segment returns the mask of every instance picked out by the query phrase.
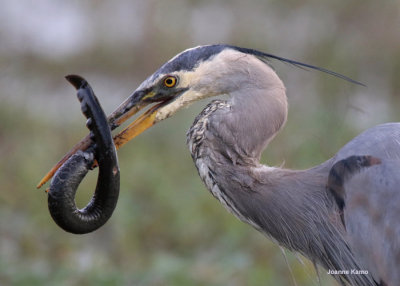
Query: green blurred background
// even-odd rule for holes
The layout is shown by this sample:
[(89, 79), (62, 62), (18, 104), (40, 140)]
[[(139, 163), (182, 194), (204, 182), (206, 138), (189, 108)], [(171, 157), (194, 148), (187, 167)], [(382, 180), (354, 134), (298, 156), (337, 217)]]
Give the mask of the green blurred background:
[[(209, 194), (198, 177), (185, 143), (185, 132), (206, 102), (196, 104), (148, 131), (119, 151), (121, 174), (121, 194), (115, 214), (104, 227), (91, 234), (79, 236), (66, 233), (55, 225), (47, 211), (47, 197), (43, 190), (35, 190), (36, 184), (52, 165), (77, 141), (87, 133), (74, 90), (63, 78), (66, 74), (77, 73), (88, 79), (108, 114), (165, 61), (186, 48), (210, 43), (227, 43), (256, 49), (331, 69), (365, 83), (369, 87), (361, 87), (319, 72), (302, 70), (287, 64), (272, 62), (286, 85), (290, 108), (287, 126), (268, 148), (262, 159), (264, 163), (292, 168), (307, 168), (326, 160), (357, 133), (376, 124), (399, 120), (400, 26), (400, 1), (357, 1), (279, 1), (275, 0), (193, 1), (176, 0), (166, 1), (66, 1), (56, 0), (20, 1), (4, 0), (0, 11), (0, 285), (295, 285), (291, 273), (298, 285), (318, 285), (317, 276), (311, 264), (305, 259), (287, 252), (288, 267), (279, 247), (248, 226), (235, 219)], [(97, 175), (93, 172), (82, 185), (78, 197), (79, 206), (83, 206), (89, 200)], [(333, 279), (320, 270), (321, 285), (336, 285)]]

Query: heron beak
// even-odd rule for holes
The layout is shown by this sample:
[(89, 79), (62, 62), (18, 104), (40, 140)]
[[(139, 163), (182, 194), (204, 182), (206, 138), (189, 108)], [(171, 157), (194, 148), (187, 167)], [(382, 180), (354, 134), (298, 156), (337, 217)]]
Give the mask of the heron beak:
[[(146, 106), (153, 102), (144, 100), (152, 96), (152, 91), (144, 91), (140, 90), (135, 92), (129, 97), (112, 113), (108, 117), (109, 125), (112, 131), (115, 129)], [(155, 124), (155, 118), (156, 110), (164, 104), (166, 100), (152, 107), (133, 122), (125, 129), (114, 137), (114, 142), (117, 149), (150, 127)], [(36, 187), (39, 188), (52, 178), (56, 171), (74, 154), (79, 150), (83, 151), (90, 147), (93, 143), (89, 135), (88, 135), (79, 142), (67, 153), (64, 156), (60, 161), (55, 164), (52, 168), (40, 181)]]
[(164, 105), (164, 101), (152, 107), (126, 127), (126, 128), (114, 137), (114, 143), (117, 149), (118, 149), (137, 136), (158, 122), (156, 119), (157, 109)]

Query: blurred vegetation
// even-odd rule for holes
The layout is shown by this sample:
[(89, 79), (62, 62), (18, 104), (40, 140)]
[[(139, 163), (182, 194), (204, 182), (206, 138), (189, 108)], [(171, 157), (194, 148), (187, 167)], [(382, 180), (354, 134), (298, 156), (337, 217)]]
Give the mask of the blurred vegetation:
[[(290, 108), (290, 113), (287, 126), (264, 153), (263, 162), (293, 168), (308, 168), (329, 158), (344, 144), (359, 132), (378, 123), (399, 120), (400, 26), (400, 5), (398, 1), (256, 1), (139, 1), (57, 1), (43, 0), (34, 2), (5, 0), (2, 5), (0, 36), (0, 285), (286, 285), (316, 285), (318, 276), (309, 261), (287, 252), (288, 267), (279, 247), (229, 214), (210, 196), (197, 175), (185, 143), (185, 132), (206, 102), (199, 103), (146, 132), (119, 152), (121, 172), (121, 197), (113, 217), (103, 228), (91, 234), (80, 236), (65, 233), (53, 223), (47, 210), (47, 197), (44, 191), (34, 189), (43, 174), (78, 140), (87, 133), (74, 90), (62, 79), (66, 74), (75, 73), (85, 76), (93, 86), (106, 111), (110, 112), (148, 76), (164, 62), (182, 50), (199, 44), (226, 43), (258, 49), (331, 69), (365, 83), (368, 87), (361, 87), (318, 72), (306, 72), (294, 67), (276, 62), (271, 62), (287, 86)], [(79, 189), (78, 202), (82, 207), (90, 197), (96, 178), (94, 171)], [(337, 285), (321, 269), (321, 285)]]

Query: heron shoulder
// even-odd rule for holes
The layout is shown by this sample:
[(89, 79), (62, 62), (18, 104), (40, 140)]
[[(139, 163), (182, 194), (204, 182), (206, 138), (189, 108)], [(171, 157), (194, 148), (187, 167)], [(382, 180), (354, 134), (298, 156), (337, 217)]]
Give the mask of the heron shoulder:
[(332, 162), (334, 163), (354, 155), (368, 155), (382, 159), (400, 159), (400, 123), (384, 123), (368, 129), (357, 136), (340, 149), (334, 157)]

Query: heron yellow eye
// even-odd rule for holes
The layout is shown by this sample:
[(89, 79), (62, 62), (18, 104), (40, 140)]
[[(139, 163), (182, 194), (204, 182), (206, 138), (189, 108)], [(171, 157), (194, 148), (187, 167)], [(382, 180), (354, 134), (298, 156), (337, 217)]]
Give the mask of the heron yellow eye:
[(166, 87), (171, 88), (175, 86), (177, 82), (177, 78), (173, 76), (167, 76), (164, 80), (164, 84)]

